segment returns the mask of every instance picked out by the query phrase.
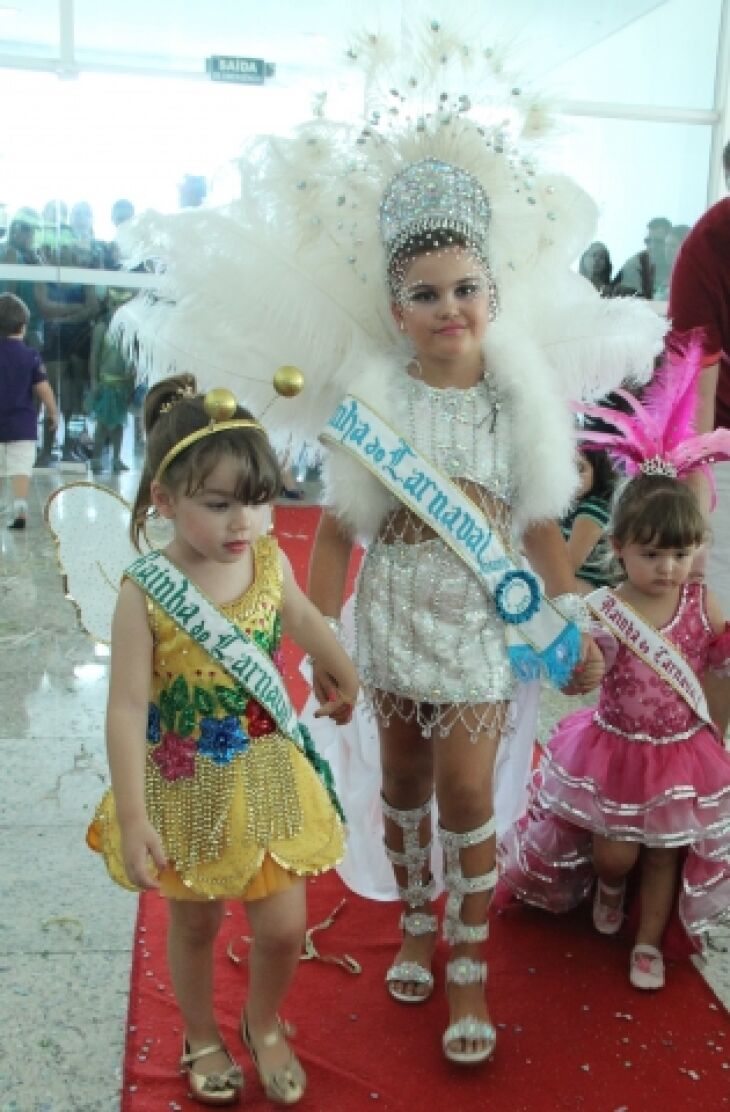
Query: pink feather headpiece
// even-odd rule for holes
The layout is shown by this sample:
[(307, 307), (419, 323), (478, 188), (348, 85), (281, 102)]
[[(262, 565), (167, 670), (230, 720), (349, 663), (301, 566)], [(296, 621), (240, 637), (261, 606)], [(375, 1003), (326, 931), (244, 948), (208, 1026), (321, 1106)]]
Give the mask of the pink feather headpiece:
[(683, 354), (668, 353), (640, 401), (627, 391), (620, 389), (614, 392), (630, 407), (630, 414), (605, 406), (578, 404), (574, 407), (577, 412), (612, 426), (619, 431), (612, 434), (580, 428), (576, 434), (583, 448), (605, 449), (627, 474), (667, 475), (680, 478), (700, 469), (707, 478), (715, 507), (715, 486), (709, 464), (730, 460), (730, 430), (722, 429), (698, 435), (694, 432), (699, 376), (702, 370), (700, 344), (693, 341)]

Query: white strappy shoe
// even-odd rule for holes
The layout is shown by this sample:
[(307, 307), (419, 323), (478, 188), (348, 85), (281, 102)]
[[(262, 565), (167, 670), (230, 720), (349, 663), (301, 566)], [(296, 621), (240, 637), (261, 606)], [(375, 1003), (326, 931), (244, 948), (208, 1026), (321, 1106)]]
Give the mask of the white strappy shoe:
[[(488, 937), (488, 923), (474, 924), (464, 923), (461, 914), (464, 897), (476, 893), (490, 893), (497, 884), (497, 866), (487, 873), (474, 876), (464, 876), (460, 853), (472, 846), (488, 841), (495, 833), (494, 817), (472, 831), (458, 832), (448, 831), (439, 825), (439, 838), (444, 848), (445, 860), (444, 882), (447, 894), (443, 931), (445, 940), (451, 945), (483, 943)], [(488, 1061), (494, 1055), (496, 1044), (496, 1031), (492, 1022), (467, 1014), (448, 1026), (442, 1037), (443, 1053), (447, 1059), (458, 1064), (475, 1065)], [(446, 962), (446, 983), (461, 986), (487, 983), (487, 964), (466, 956), (461, 956)], [(464, 1044), (474, 1044), (471, 1049), (464, 1048)]]
[[(424, 884), (424, 874), (430, 864), (431, 840), (421, 845), (419, 835), (420, 824), (431, 814), (431, 799), (420, 807), (408, 810), (397, 809), (381, 799), (383, 814), (401, 829), (403, 840), (403, 852), (394, 851), (385, 841), (385, 852), (392, 864), (406, 870), (407, 883), (405, 887), (398, 885), (398, 893), (407, 908), (401, 916), (400, 925), (404, 934), (410, 937), (436, 936), (438, 929), (437, 915), (421, 910), (434, 896), (434, 884), (430, 874)], [(385, 976), (387, 989), (393, 999), (406, 1004), (423, 1004), (433, 994), (434, 980), (431, 970), (415, 960), (404, 960), (391, 965)], [(406, 992), (399, 988), (399, 984), (412, 986), (413, 991)]]
[[(490, 1059), (494, 1053), (496, 1046), (496, 1030), (490, 1022), (470, 1016), (466, 1016), (451, 1024), (445, 1031), (442, 1038), (443, 1051), (446, 1058), (460, 1064), (479, 1064)], [(448, 962), (446, 968), (447, 983), (462, 985), (486, 983), (487, 975), (487, 963), (475, 961), (466, 957), (459, 957)], [(463, 1042), (481, 1044), (470, 1050), (460, 1048), (458, 1044)]]
[[(434, 986), (434, 978), (431, 971), (416, 961), (403, 961), (392, 964), (386, 974), (386, 984), (390, 995), (399, 1002), (410, 1004), (424, 1003), (432, 994)], [(437, 933), (438, 925), (437, 915), (414, 911), (409, 913), (403, 913), (401, 917), (401, 928), (405, 934), (414, 937)], [(405, 993), (395, 986), (400, 983), (418, 986), (417, 992)]]

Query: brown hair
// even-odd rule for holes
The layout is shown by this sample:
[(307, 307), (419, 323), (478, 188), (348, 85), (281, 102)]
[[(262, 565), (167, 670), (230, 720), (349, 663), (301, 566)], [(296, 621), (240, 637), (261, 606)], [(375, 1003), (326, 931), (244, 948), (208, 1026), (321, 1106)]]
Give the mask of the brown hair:
[(624, 485), (614, 504), (610, 532), (614, 541), (621, 545), (632, 543), (654, 545), (659, 548), (688, 548), (703, 543), (707, 538), (707, 528), (699, 505), (691, 489), (684, 483), (669, 476), (654, 476), (641, 474)]
[(0, 294), (0, 337), (16, 337), (28, 324), (30, 317), (28, 308), (24, 301), (15, 295), (10, 293)]
[[(191, 495), (201, 488), (210, 473), (224, 456), (230, 456), (239, 462), (239, 472), (234, 493), (237, 500), (247, 505), (264, 505), (274, 500), (281, 487), (281, 476), (277, 458), (264, 430), (249, 426), (220, 431), (201, 438), (182, 450), (167, 467), (161, 480), (168, 489)], [(188, 374), (180, 374), (161, 381), (151, 387), (145, 399), (144, 422), (146, 437), (145, 463), (133, 508), (130, 533), (133, 543), (139, 550), (139, 539), (152, 503), (151, 484), (163, 459), (172, 448), (190, 434), (211, 424), (203, 407), (204, 395), (198, 393), (195, 378)], [(237, 406), (234, 418), (253, 419), (248, 409)]]

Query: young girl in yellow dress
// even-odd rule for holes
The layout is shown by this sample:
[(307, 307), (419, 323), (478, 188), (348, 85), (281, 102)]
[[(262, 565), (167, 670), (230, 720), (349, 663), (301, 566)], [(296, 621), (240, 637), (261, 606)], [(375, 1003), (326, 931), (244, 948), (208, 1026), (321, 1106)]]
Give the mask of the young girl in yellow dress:
[(183, 1067), (193, 1096), (204, 1104), (235, 1104), (243, 1084), (242, 1073), (220, 1038), (213, 1007), (212, 958), (225, 898), (245, 901), (252, 935), (249, 990), (240, 1030), (270, 1099), (289, 1105), (302, 1097), (307, 1082), (277, 1014), (297, 966), (305, 925), (305, 877), (332, 868), (343, 857), (343, 826), (326, 767), (298, 722), (274, 663), (282, 628), (323, 664), (330, 676), (328, 700), (320, 710), (340, 723), (348, 721), (359, 686), (354, 668), (320, 614), (297, 587), (288, 561), (267, 531), (271, 505), (282, 483), (276, 458), (263, 429), (227, 390), (198, 395), (191, 375), (158, 382), (146, 400), (147, 456), (133, 512), (132, 535), (137, 544), (150, 508), (173, 523), (174, 538), (166, 548), (140, 557), (125, 571), (113, 622), (107, 738), (112, 787), (100, 805), (89, 833), (90, 845), (102, 852), (112, 878), (128, 888), (159, 889), (169, 902), (168, 956), (173, 986), (184, 1019)]

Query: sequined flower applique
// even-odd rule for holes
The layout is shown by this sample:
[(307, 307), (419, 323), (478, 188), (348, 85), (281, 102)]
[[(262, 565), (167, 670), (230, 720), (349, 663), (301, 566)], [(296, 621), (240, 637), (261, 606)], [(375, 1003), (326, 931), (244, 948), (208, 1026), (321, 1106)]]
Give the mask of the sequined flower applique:
[(245, 751), (249, 743), (249, 737), (242, 731), (239, 719), (235, 716), (228, 716), (223, 718), (205, 717), (200, 719), (200, 738), (198, 744), (198, 752), (218, 764), (225, 764), (230, 762), (237, 754)]
[(153, 761), (157, 764), (164, 779), (171, 782), (182, 779), (192, 779), (195, 774), (195, 764), (196, 744), (193, 738), (181, 736), (172, 732), (166, 732), (163, 736), (160, 744), (153, 749), (151, 756)]
[(247, 705), (245, 713), (246, 714), (248, 733), (251, 738), (256, 738), (268, 735), (276, 731), (276, 724), (274, 721), (257, 701), (252, 699)]

